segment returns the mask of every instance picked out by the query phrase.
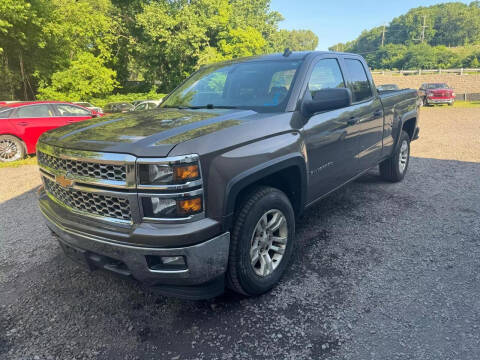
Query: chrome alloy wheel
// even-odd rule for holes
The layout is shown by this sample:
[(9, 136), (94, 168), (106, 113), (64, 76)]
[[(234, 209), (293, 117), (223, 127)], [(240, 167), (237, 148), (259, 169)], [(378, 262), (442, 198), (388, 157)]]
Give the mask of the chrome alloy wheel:
[(409, 153), (409, 149), (408, 142), (405, 140), (404, 139), (401, 145), (399, 160), (399, 167), (400, 173), (403, 173), (404, 172), (407, 165)]
[(258, 276), (265, 277), (273, 273), (280, 263), (285, 252), (288, 238), (288, 228), (287, 221), (284, 214), (279, 210), (274, 209), (268, 211), (262, 215), (256, 226), (252, 235), (251, 242), (250, 255), (251, 265), (253, 269)]
[(6, 138), (8, 139), (0, 139), (0, 160), (5, 161), (9, 161), (18, 160), (16, 159), (20, 157), (20, 152), (18, 148), (16, 143), (10, 139)]

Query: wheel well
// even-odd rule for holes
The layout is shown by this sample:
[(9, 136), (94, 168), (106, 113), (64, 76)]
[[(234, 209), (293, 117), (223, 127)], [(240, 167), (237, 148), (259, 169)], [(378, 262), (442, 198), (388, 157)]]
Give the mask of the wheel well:
[(300, 169), (296, 166), (291, 166), (269, 175), (247, 186), (239, 192), (235, 200), (235, 212), (239, 208), (246, 197), (255, 187), (260, 185), (274, 187), (284, 192), (289, 199), (291, 203), (296, 216), (300, 214), (303, 208), (302, 205), (302, 198), (301, 189), (302, 189)]
[(416, 118), (413, 118), (408, 120), (403, 124), (402, 129), (403, 130), (407, 132), (411, 140), (413, 138), (416, 125)]

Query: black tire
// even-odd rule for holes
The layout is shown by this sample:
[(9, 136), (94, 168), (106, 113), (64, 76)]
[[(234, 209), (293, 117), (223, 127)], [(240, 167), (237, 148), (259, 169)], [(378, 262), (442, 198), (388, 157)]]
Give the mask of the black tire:
[[(227, 284), (229, 288), (238, 293), (249, 296), (259, 295), (268, 291), (280, 280), (291, 260), (293, 254), (295, 243), (295, 218), (292, 206), (287, 196), (279, 190), (271, 187), (261, 186), (254, 188), (245, 198), (235, 213), (236, 219), (233, 228), (230, 245), (229, 260), (227, 276)], [(287, 226), (287, 239), (284, 251), (283, 256), (276, 266), (269, 275), (261, 276), (255, 272), (254, 267), (251, 263), (250, 252), (252, 244), (253, 234), (263, 215), (271, 211), (275, 211), (279, 210), (284, 216)]]
[[(391, 182), (398, 182), (403, 180), (408, 169), (409, 162), (410, 156), (410, 138), (407, 132), (402, 130), (400, 137), (393, 155), (392, 157), (384, 161), (379, 165), (380, 173), (381, 177)], [(406, 160), (403, 169), (401, 163), (400, 159), (403, 153), (402, 151), (402, 147), (405, 142), (407, 147)]]
[(0, 135), (0, 162), (10, 162), (20, 160), (24, 158), (26, 154), (25, 147), (24, 143), (16, 137), (9, 135)]
[(455, 104), (452, 102), (447, 104), (449, 105), (447, 106), (453, 106)]

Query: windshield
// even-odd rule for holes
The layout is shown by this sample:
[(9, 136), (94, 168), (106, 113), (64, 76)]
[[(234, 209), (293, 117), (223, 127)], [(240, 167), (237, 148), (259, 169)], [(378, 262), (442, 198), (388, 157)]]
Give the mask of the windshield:
[(167, 98), (161, 107), (212, 108), (240, 108), (251, 109), (262, 112), (275, 112), (284, 110), (295, 74), (302, 61), (275, 60), (277, 61), (252, 61), (240, 63), (224, 63), (212, 65), (199, 70), (188, 79)]
[(448, 85), (444, 83), (437, 83), (433, 84), (427, 84), (426, 88), (429, 89), (439, 89), (448, 88)]

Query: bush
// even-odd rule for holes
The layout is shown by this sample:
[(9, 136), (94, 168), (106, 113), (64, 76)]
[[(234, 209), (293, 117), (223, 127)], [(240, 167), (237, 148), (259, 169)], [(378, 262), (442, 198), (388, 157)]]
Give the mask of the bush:
[(116, 79), (116, 72), (106, 67), (103, 60), (89, 53), (81, 53), (76, 60), (72, 61), (70, 67), (62, 71), (55, 72), (51, 79), (51, 84), (42, 84), (38, 91), (39, 93), (38, 98), (46, 100), (59, 100), (78, 101), (91, 98), (95, 96), (101, 96), (112, 92), (119, 85)]

